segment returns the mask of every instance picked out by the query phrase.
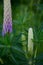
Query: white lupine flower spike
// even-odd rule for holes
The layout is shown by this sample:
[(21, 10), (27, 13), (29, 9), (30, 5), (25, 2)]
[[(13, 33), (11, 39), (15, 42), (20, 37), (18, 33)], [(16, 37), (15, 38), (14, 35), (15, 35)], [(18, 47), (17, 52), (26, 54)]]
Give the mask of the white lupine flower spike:
[(30, 28), (28, 30), (28, 51), (31, 53), (29, 54), (33, 54), (33, 40), (32, 42), (33, 36), (33, 30), (34, 29)]

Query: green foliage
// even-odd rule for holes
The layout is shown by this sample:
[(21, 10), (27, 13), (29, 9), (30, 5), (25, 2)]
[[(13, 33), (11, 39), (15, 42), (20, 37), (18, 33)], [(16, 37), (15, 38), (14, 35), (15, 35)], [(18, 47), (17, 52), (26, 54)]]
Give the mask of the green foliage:
[[(3, 38), (1, 34), (3, 33), (1, 33), (2, 31), (3, 15), (2, 11), (3, 12), (2, 0), (0, 0), (0, 4), (1, 2), (0, 7), (0, 65), (3, 65), (1, 64), (6, 65), (10, 65), (8, 64), (13, 65), (35, 65), (33, 64), (38, 65), (43, 65), (43, 1), (41, 0), (42, 1), (38, 0), (34, 1), (35, 0), (15, 0), (17, 1), (13, 0), (12, 1), (12, 13), (13, 23), (12, 21), (13, 25), (13, 32), (10, 34), (7, 33)], [(33, 41), (34, 45), (34, 55), (33, 53), (32, 57), (28, 51), (28, 28), (31, 27), (32, 27), (34, 31), (34, 37)], [(25, 41), (24, 38), (22, 40), (21, 38), (22, 34), (25, 36)]]

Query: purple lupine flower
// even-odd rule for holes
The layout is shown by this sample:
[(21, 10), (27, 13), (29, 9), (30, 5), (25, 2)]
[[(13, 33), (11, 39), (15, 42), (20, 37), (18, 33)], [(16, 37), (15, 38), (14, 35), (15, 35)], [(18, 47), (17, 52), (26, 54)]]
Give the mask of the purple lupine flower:
[(7, 32), (11, 33), (12, 31), (12, 20), (11, 9), (11, 5), (10, 0), (4, 0), (4, 19), (3, 26), (2, 35), (4, 36)]

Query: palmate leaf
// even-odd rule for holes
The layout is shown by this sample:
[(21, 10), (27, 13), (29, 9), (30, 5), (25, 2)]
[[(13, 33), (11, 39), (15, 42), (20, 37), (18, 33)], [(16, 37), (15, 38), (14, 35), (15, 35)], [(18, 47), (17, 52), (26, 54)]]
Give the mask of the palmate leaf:
[[(0, 57), (3, 60), (4, 64), (6, 64), (11, 62), (12, 64), (16, 64), (17, 65), (25, 63), (25, 60), (27, 64), (27, 61), (25, 57), (25, 52), (22, 50), (22, 47), (20, 43), (20, 37), (21, 37), (21, 34), (20, 35), (14, 37), (14, 36), (13, 37), (12, 36), (10, 37), (10, 36), (7, 35), (4, 38), (2, 37), (0, 39), (1, 44), (0, 44), (0, 52), (1, 54), (0, 54)], [(8, 60), (6, 60), (8, 58)], [(3, 42), (2, 39), (3, 39)], [(3, 58), (6, 57), (6, 58)], [(15, 40), (13, 41), (13, 40)], [(11, 43), (13, 43), (11, 44)], [(9, 62), (8, 61), (9, 60)], [(24, 61), (22, 62), (22, 61)], [(12, 37), (12, 38), (11, 37)], [(11, 41), (10, 41), (11, 40)], [(17, 40), (17, 41), (16, 40)], [(10, 59), (9, 58), (10, 58)], [(17, 59), (18, 58), (18, 59)], [(11, 60), (11, 61), (10, 61)], [(18, 62), (18, 63), (17, 63)]]
[[(8, 49), (9, 48), (10, 48), (10, 51), (8, 52), (7, 51), (7, 50), (4, 52), (5, 53), (6, 51), (7, 53), (5, 54), (1, 57), (3, 61), (3, 58), (4, 57), (7, 55), (9, 59), (10, 58), (11, 61), (12, 59), (13, 63), (15, 62), (17, 65), (17, 61), (19, 63), (23, 61), (24, 64), (26, 60), (26, 64), (27, 62), (27, 61), (24, 54), (24, 51), (20, 50), (21, 49), (13, 46), (9, 47), (9, 46), (3, 46), (1, 47), (6, 47)], [(6, 62), (7, 62), (6, 58), (4, 58), (5, 59), (4, 64), (6, 60)], [(15, 59), (16, 60), (14, 60), (14, 59)], [(21, 60), (21, 61), (20, 62), (20, 60)], [(18, 63), (18, 65), (19, 65), (19, 64)], [(2, 53), (2, 54), (3, 54), (3, 53)]]

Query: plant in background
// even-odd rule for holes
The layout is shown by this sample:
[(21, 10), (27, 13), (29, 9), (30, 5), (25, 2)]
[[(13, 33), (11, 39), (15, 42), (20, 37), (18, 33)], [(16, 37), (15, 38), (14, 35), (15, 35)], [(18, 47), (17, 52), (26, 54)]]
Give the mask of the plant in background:
[(25, 37), (24, 33), (22, 33), (21, 38), (22, 43), (23, 47), (23, 49), (26, 53), (26, 35)]

